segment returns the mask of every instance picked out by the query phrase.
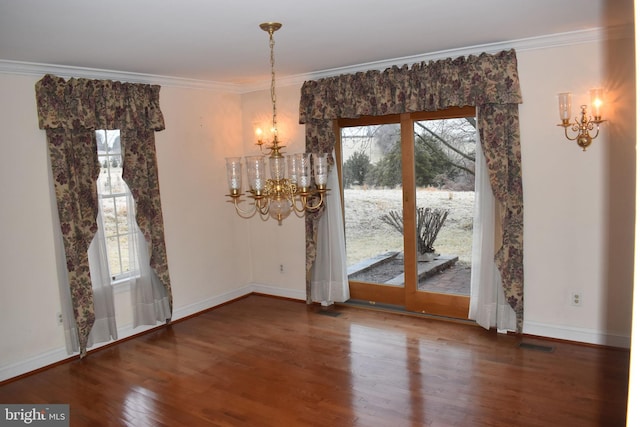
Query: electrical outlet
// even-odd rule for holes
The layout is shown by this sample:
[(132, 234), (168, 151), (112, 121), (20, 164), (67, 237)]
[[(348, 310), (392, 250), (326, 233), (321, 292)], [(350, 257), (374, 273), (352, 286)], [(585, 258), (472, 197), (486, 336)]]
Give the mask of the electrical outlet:
[(571, 298), (570, 303), (572, 306), (576, 306), (578, 307), (582, 305), (582, 295), (581, 293), (577, 291), (573, 291), (571, 294)]
[(63, 325), (63, 320), (62, 315), (59, 311), (56, 316), (57, 318), (57, 324), (59, 325)]
[(280, 272), (283, 273), (284, 273), (284, 265), (282, 264), (280, 264)]

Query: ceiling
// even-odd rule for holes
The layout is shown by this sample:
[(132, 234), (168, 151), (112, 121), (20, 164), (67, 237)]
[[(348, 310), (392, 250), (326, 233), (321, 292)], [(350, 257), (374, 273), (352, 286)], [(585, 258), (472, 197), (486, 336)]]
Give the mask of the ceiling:
[(633, 0), (623, 0), (316, 0), (120, 0), (98, 1), (76, 0), (0, 0), (0, 60), (59, 65), (199, 80), (240, 85), (267, 80), (270, 76), (268, 35), (257, 27), (263, 21), (279, 21), (284, 26), (274, 35), (277, 77), (301, 75), (381, 61), (589, 29), (633, 24)]

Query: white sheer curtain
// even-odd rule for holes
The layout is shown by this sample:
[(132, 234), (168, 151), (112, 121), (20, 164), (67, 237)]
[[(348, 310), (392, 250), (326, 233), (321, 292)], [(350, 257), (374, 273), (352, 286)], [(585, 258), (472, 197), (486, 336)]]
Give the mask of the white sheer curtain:
[(98, 230), (91, 243), (88, 250), (89, 262), (93, 293), (95, 321), (88, 338), (87, 347), (91, 347), (94, 344), (117, 339), (117, 331), (115, 315), (115, 307), (113, 293), (113, 289), (109, 272), (108, 259), (104, 242), (104, 233), (103, 222), (101, 218), (102, 214), (101, 206), (99, 210), (98, 226)]
[(344, 302), (350, 298), (346, 264), (346, 250), (343, 219), (337, 169), (334, 165), (329, 173), (328, 186), (331, 190), (328, 193), (325, 212), (319, 220), (318, 228), (317, 251), (316, 259), (311, 269), (311, 294), (312, 300), (326, 306), (330, 305), (336, 302)]
[(130, 286), (131, 300), (133, 312), (133, 328), (143, 325), (154, 325), (158, 322), (164, 322), (171, 317), (171, 309), (166, 289), (150, 266), (148, 246), (143, 234), (137, 224), (135, 218), (135, 202), (129, 193), (128, 200), (128, 205), (132, 208), (128, 210), (128, 223), (135, 228), (131, 236), (129, 255), (129, 266), (138, 266), (137, 270), (132, 268), (128, 278), (128, 282)]
[(469, 318), (476, 321), (480, 325), (487, 329), (495, 326), (499, 332), (516, 331), (516, 316), (514, 310), (506, 303), (502, 286), (500, 274), (494, 262), (495, 246), (495, 199), (491, 188), (485, 159), (478, 139), (476, 145), (475, 178), (475, 197), (472, 249), (471, 272), (471, 291), (469, 313)]

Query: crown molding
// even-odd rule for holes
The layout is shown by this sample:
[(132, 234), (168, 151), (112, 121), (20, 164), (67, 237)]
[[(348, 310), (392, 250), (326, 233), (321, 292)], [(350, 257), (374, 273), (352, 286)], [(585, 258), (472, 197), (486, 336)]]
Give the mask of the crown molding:
[[(633, 38), (635, 32), (632, 25), (618, 27), (596, 28), (548, 35), (441, 51), (372, 62), (302, 74), (281, 77), (277, 79), (277, 86), (301, 85), (306, 81), (372, 70), (382, 70), (394, 66), (439, 60), (447, 58), (498, 52), (507, 49), (514, 49), (518, 51), (525, 51), (590, 43), (610, 39)], [(244, 84), (237, 84), (137, 73), (59, 65), (0, 60), (0, 73), (39, 76), (51, 74), (67, 78), (80, 78), (107, 79), (135, 83), (156, 84), (165, 86), (222, 91), (240, 94), (269, 89), (270, 80)]]
[[(445, 59), (471, 55), (478, 55), (482, 53), (496, 53), (510, 48), (520, 52), (589, 43), (610, 39), (634, 38), (634, 26), (628, 25), (619, 27), (595, 28), (570, 32), (560, 33), (508, 41), (440, 51), (360, 64), (344, 67), (329, 69), (311, 73), (287, 76), (277, 79), (277, 86), (302, 85), (305, 81), (374, 70), (384, 70), (390, 67)], [(268, 89), (270, 82), (265, 81), (242, 85), (243, 92), (249, 92)]]
[(105, 79), (131, 83), (139, 83), (188, 88), (196, 89), (217, 90), (234, 93), (243, 93), (241, 85), (236, 84), (158, 75), (89, 68), (49, 64), (14, 61), (0, 60), (0, 74), (12, 74), (42, 76), (46, 74), (53, 74), (60, 77), (67, 78)]

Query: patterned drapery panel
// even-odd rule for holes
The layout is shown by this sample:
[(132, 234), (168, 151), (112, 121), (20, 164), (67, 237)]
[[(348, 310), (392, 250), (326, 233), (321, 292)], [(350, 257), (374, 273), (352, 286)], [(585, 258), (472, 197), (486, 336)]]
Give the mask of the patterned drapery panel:
[(155, 155), (154, 131), (164, 130), (164, 122), (159, 103), (160, 86), (117, 82), (105, 80), (73, 79), (66, 81), (58, 76), (46, 75), (35, 84), (39, 127), (46, 130), (68, 270), (74, 315), (78, 327), (81, 356), (86, 354), (87, 339), (94, 322), (93, 296), (87, 254), (88, 247), (97, 229), (96, 220), (98, 209), (96, 182), (99, 172), (94, 133), (96, 129), (120, 129), (124, 158), (125, 179), (135, 199), (138, 224), (147, 239), (152, 267), (165, 286), (171, 302), (171, 291), (165, 245)]
[(489, 173), (489, 177), (494, 196), (500, 205), (502, 232), (501, 247), (497, 249), (495, 256), (496, 265), (501, 274), (505, 298), (516, 313), (517, 327), (518, 332), (522, 332), (524, 308), (523, 303), (524, 280), (523, 261), (523, 199), (518, 104), (499, 105), (495, 104), (477, 105), (478, 130)]
[[(300, 124), (306, 124), (307, 151), (331, 152), (335, 143), (334, 134), (328, 135), (334, 119), (442, 110), (452, 107), (476, 106), (479, 120), (479, 132), (483, 149), (486, 156), (494, 194), (503, 207), (503, 235), (502, 246), (496, 254), (496, 263), (501, 273), (506, 297), (516, 313), (518, 331), (522, 333), (523, 311), (523, 226), (522, 215), (523, 209), (518, 110), (517, 104), (522, 103), (515, 50), (508, 50), (493, 54), (483, 54), (388, 68), (383, 71), (374, 70), (305, 82), (301, 88), (300, 111)], [(315, 260), (316, 216), (308, 216), (307, 230), (307, 271)]]
[(136, 221), (146, 240), (150, 261), (150, 266), (167, 289), (169, 301), (172, 307), (172, 298), (165, 242), (158, 175), (154, 131), (149, 129), (134, 130), (130, 129), (123, 129), (120, 134), (122, 141), (126, 141), (123, 165), (123, 178), (130, 187), (132, 195), (136, 203)]
[(87, 331), (78, 337), (81, 348), (86, 349), (88, 335), (93, 325), (95, 318), (93, 307), (93, 290), (89, 271), (88, 248), (97, 230), (98, 198), (96, 184), (100, 169), (97, 153), (94, 132), (84, 129), (75, 129), (55, 128), (46, 130), (62, 237), (64, 245), (73, 313), (79, 331)]

